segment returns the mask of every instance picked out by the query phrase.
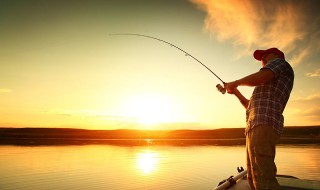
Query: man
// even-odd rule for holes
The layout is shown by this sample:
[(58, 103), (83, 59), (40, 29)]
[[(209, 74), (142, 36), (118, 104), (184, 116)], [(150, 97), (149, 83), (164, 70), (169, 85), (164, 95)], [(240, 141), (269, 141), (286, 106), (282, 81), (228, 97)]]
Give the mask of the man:
[[(293, 69), (285, 59), (283, 52), (276, 48), (272, 48), (265, 50), (256, 50), (253, 55), (255, 59), (262, 62), (262, 68), (257, 72), (235, 81), (224, 84), (228, 94), (234, 94), (239, 99), (241, 103), (246, 109), (246, 118), (247, 126), (245, 131), (246, 137), (248, 182), (253, 190), (274, 190), (279, 189), (279, 185), (275, 177), (277, 169), (274, 162), (275, 156), (275, 146), (282, 132), (283, 128), (284, 119), (282, 115), (290, 95), (293, 86), (294, 76)], [(255, 86), (252, 96), (248, 101), (237, 89), (238, 86)]]

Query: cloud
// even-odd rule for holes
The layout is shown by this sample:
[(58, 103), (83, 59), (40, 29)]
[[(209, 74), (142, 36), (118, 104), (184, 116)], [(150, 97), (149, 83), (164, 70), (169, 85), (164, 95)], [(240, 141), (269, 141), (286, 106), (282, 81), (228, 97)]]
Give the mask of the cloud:
[(311, 47), (309, 47), (304, 49), (300, 51), (299, 52), (299, 53), (293, 55), (291, 60), (290, 61), (291, 64), (296, 66), (303, 62), (311, 53), (312, 51), (311, 52)]
[(292, 55), (292, 64), (296, 66), (302, 63), (302, 61), (312, 54), (320, 51), (320, 15), (314, 7), (318, 3), (315, 1), (305, 1), (275, 0), (270, 0), (267, 2), (263, 0), (191, 0), (197, 7), (207, 13), (204, 23), (205, 30), (209, 32), (211, 36), (215, 37), (221, 41), (231, 41), (238, 50), (249, 55), (256, 49), (263, 49), (273, 47), (277, 47), (285, 52), (286, 55)]
[(72, 117), (91, 118), (98, 118), (103, 120), (112, 121), (113, 121), (133, 122), (137, 120), (136, 118), (128, 117), (119, 115), (115, 115), (107, 114), (103, 112), (94, 110), (89, 110), (85, 109), (75, 110), (54, 109), (46, 112), (48, 114), (63, 116), (68, 117)]
[(293, 120), (299, 123), (299, 122), (303, 122), (315, 124), (319, 124), (320, 120), (320, 109), (318, 105), (320, 104), (320, 93), (314, 93), (316, 94), (311, 94), (307, 96), (303, 97), (294, 97), (290, 98), (288, 106), (288, 110), (285, 111), (288, 115), (290, 119), (288, 120)]
[(320, 94), (313, 94), (305, 97), (301, 97), (293, 98), (292, 101), (300, 101), (298, 102), (303, 101), (311, 101), (320, 100)]
[(316, 124), (318, 125), (320, 121), (320, 108), (316, 107), (312, 108), (306, 109), (296, 109), (292, 115), (293, 118), (300, 118), (300, 120), (305, 121), (307, 121), (309, 123)]
[(13, 91), (10, 89), (3, 88), (1, 89), (0, 90), (0, 94), (3, 93), (11, 93)]
[(316, 117), (320, 118), (320, 108), (309, 108), (311, 109), (307, 109), (302, 111), (302, 115), (312, 117), (318, 116)]
[(314, 72), (308, 73), (306, 73), (306, 76), (311, 77), (320, 77), (320, 69), (318, 69)]

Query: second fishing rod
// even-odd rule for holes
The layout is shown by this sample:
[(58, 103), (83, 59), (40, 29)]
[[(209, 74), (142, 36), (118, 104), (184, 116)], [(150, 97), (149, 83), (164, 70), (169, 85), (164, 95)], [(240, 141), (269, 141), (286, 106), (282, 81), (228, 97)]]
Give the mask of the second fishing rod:
[[(142, 34), (130, 33), (117, 33), (115, 34), (108, 34), (111, 36), (135, 36), (148, 38), (152, 39), (168, 44), (172, 47), (174, 47), (179, 50), (185, 53), (186, 56), (189, 56), (199, 63), (209, 71), (224, 84), (226, 83), (216, 74), (208, 67), (196, 58), (189, 53), (177, 46), (171, 43), (161, 39), (147, 35)], [(216, 86), (218, 91), (219, 91), (223, 94), (225, 94), (226, 90), (227, 89), (223, 88), (221, 84), (217, 84)]]

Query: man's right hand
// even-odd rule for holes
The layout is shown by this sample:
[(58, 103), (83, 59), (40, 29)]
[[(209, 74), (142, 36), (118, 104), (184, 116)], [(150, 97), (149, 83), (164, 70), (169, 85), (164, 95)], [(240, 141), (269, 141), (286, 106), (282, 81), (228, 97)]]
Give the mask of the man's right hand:
[(229, 94), (234, 94), (234, 91), (237, 90), (238, 85), (237, 82), (238, 81), (232, 81), (234, 82), (225, 83), (224, 86), (225, 90), (226, 89)]

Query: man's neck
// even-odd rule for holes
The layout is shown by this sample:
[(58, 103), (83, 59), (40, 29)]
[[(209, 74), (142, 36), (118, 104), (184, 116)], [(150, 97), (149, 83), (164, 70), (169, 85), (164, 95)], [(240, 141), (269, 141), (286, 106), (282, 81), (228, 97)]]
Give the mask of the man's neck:
[(272, 61), (277, 60), (275, 59), (279, 59), (279, 57), (272, 57), (274, 58), (270, 58), (270, 60), (268, 60), (267, 64), (268, 64)]

